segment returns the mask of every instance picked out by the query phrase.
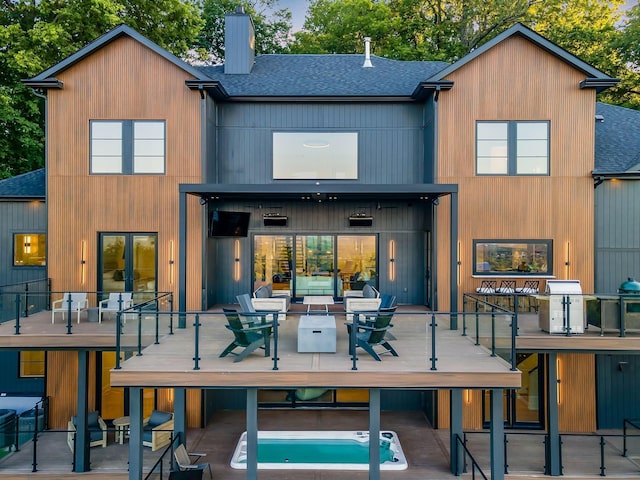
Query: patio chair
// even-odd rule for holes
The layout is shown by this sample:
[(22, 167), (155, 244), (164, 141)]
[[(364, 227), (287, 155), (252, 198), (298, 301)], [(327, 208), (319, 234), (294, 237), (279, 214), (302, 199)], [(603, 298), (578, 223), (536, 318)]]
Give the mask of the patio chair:
[(481, 286), (477, 288), (476, 289), (476, 293), (488, 295), (492, 295), (495, 294), (496, 290), (496, 283), (498, 283), (494, 280), (482, 280), (481, 282)]
[(71, 304), (70, 312), (77, 312), (77, 323), (80, 324), (80, 313), (88, 308), (87, 293), (85, 292), (70, 292), (64, 294), (63, 298), (52, 302), (51, 308), (52, 316), (52, 325), (55, 320), (55, 315), (57, 312), (61, 312), (64, 320), (64, 316), (65, 312), (69, 311), (69, 301)]
[[(394, 307), (383, 312), (381, 311), (374, 314), (367, 313), (367, 321), (358, 323), (355, 334), (355, 347), (361, 347), (377, 361), (381, 361), (380, 356), (385, 353), (391, 353), (394, 357), (399, 355), (388, 342), (389, 339), (385, 337), (393, 325), (390, 323), (395, 311)], [(349, 335), (349, 354), (353, 355), (351, 335), (353, 334), (351, 324), (346, 323)], [(376, 347), (382, 347), (384, 350), (376, 352)]]
[(155, 451), (169, 444), (171, 440), (174, 426), (173, 413), (153, 410), (150, 416), (144, 419), (143, 424), (142, 438), (143, 442), (143, 446), (151, 447), (152, 451)]
[[(238, 312), (234, 309), (229, 309), (223, 308), (223, 312), (226, 318), (228, 323), (225, 327), (234, 333), (234, 339), (218, 357), (224, 357), (230, 354), (236, 355), (234, 363), (239, 362), (258, 348), (264, 348), (266, 357), (270, 356), (270, 338), (273, 326), (272, 322), (265, 322), (261, 319), (254, 317), (247, 321), (242, 321)], [(240, 346), (243, 350), (239, 354), (232, 351)]]
[[(174, 457), (178, 466), (181, 471), (187, 471), (196, 470), (203, 471), (208, 469), (210, 478), (213, 479), (212, 471), (209, 463), (196, 463), (201, 457), (206, 456), (206, 453), (200, 453), (188, 452), (183, 444), (179, 444), (174, 451)], [(196, 457), (195, 459), (191, 460), (191, 457)]]
[[(109, 294), (109, 298), (99, 302), (99, 323), (101, 323), (104, 313), (112, 313), (127, 309), (132, 306), (132, 292), (113, 292)], [(126, 313), (123, 317), (123, 322), (126, 323)]]
[[(107, 447), (107, 428), (106, 424), (97, 411), (87, 413), (87, 426), (89, 434), (90, 447), (98, 446)], [(72, 416), (68, 423), (67, 434), (67, 442), (71, 451), (74, 452), (74, 440), (77, 432), (76, 430), (78, 421), (77, 416)]]

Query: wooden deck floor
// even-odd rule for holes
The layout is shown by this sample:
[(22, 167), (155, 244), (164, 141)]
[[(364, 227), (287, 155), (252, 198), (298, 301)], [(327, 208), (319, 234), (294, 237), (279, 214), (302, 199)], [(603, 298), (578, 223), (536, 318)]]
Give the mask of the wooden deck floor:
[(132, 386), (165, 387), (179, 385), (187, 387), (285, 388), (303, 385), (308, 387), (395, 388), (478, 388), (482, 387), (511, 388), (520, 386), (520, 372), (510, 370), (510, 366), (502, 359), (493, 356), (483, 347), (475, 346), (469, 338), (449, 329), (448, 317), (439, 318), (436, 336), (436, 370), (431, 370), (431, 336), (426, 332), (430, 314), (416, 312), (416, 307), (405, 307), (394, 316), (392, 332), (396, 339), (391, 341), (399, 356), (384, 355), (379, 363), (365, 352), (358, 350), (357, 371), (352, 370), (352, 360), (348, 353), (348, 337), (345, 325), (346, 319), (344, 313), (332, 312), (336, 318), (337, 348), (335, 353), (297, 353), (297, 328), (300, 314), (291, 313), (279, 324), (278, 371), (273, 370), (273, 360), (256, 351), (241, 362), (233, 363), (234, 356), (218, 357), (233, 337), (224, 327), (226, 320), (221, 314), (201, 315), (199, 370), (194, 369), (194, 336), (193, 319), (187, 319), (188, 328), (176, 330), (173, 335), (162, 338), (159, 344), (147, 347), (142, 354), (125, 361), (121, 369), (111, 373), (112, 386)]

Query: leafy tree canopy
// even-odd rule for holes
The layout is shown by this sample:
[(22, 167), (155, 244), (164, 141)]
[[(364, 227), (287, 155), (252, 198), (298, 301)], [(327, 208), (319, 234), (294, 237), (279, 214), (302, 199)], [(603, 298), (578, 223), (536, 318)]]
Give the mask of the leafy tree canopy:
[(0, 62), (0, 179), (26, 172), (43, 166), (44, 140), (43, 101), (21, 83), (20, 79), (32, 77), (54, 65), (119, 24), (126, 23), (161, 46), (180, 56), (185, 55), (202, 25), (198, 7), (194, 0), (4, 0), (0, 5)]
[(194, 45), (204, 53), (208, 60), (214, 63), (222, 63), (224, 58), (224, 29), (225, 15), (236, 11), (241, 6), (245, 13), (250, 15), (254, 25), (256, 54), (287, 53), (291, 26), (291, 12), (286, 8), (278, 9), (278, 0), (203, 0), (202, 15), (204, 26)]

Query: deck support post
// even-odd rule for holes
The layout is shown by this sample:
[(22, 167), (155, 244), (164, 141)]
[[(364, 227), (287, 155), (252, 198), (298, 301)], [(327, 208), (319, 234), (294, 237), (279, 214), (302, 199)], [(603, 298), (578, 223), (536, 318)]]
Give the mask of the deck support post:
[(545, 474), (552, 476), (558, 476), (562, 475), (560, 455), (560, 440), (558, 418), (559, 381), (557, 367), (557, 353), (548, 353), (548, 360), (547, 411), (547, 436), (546, 450), (547, 454), (545, 470)]
[(369, 480), (380, 480), (380, 450), (379, 446), (380, 430), (380, 413), (381, 409), (380, 396), (380, 389), (369, 389)]
[(458, 255), (458, 196), (455, 191), (450, 194), (450, 279), (450, 305), (449, 309), (451, 313), (450, 324), (450, 330), (458, 330), (458, 273), (459, 275)]
[(246, 428), (247, 434), (246, 438), (247, 444), (247, 461), (246, 480), (257, 480), (257, 452), (258, 436), (257, 413), (258, 409), (257, 394), (257, 388), (248, 388), (246, 394)]
[(187, 254), (186, 250), (187, 240), (187, 194), (184, 192), (179, 192), (179, 242), (178, 240), (179, 251), (177, 268), (178, 278), (178, 312), (180, 312), (178, 318), (178, 328), (186, 329), (186, 316), (184, 312), (186, 312), (186, 268)]
[(87, 425), (88, 406), (89, 360), (89, 352), (85, 349), (78, 351), (78, 379), (77, 402), (75, 444), (75, 472), (86, 472), (90, 471), (90, 453), (89, 446), (90, 440)]
[(504, 480), (505, 461), (504, 446), (504, 427), (503, 404), (503, 389), (490, 389), (490, 462), (491, 480)]
[(454, 475), (459, 476), (463, 473), (464, 465), (464, 457), (462, 448), (457, 441), (457, 436), (463, 437), (462, 390), (457, 388), (450, 390), (450, 463), (451, 471)]
[(129, 448), (129, 480), (141, 480), (143, 477), (143, 446), (142, 442), (143, 416), (143, 389), (139, 387), (130, 387), (129, 407), (130, 425)]
[(186, 445), (186, 429), (187, 431), (186, 422), (186, 388), (176, 388), (174, 390), (174, 436), (178, 436), (181, 443)]

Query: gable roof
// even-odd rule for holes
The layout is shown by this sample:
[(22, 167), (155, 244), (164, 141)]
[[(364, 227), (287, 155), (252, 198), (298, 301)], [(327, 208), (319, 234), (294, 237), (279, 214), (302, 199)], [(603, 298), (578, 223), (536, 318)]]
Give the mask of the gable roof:
[(0, 199), (20, 199), (24, 200), (37, 199), (45, 199), (45, 169), (41, 168), (30, 172), (6, 179), (0, 181)]
[(254, 66), (249, 74), (224, 74), (224, 65), (199, 67), (211, 80), (219, 80), (230, 97), (410, 97), (419, 83), (446, 67), (448, 63), (437, 61), (398, 61), (371, 55), (372, 68), (363, 68), (364, 54), (267, 54), (256, 57)]
[(596, 106), (596, 114), (600, 116), (596, 121), (595, 132), (595, 166), (593, 174), (612, 175), (640, 175), (640, 111), (598, 102)]
[(600, 91), (615, 85), (619, 82), (619, 79), (612, 78), (542, 36), (519, 22), (449, 66), (428, 79), (429, 82), (435, 82), (444, 80), (450, 74), (465, 65), (508, 38), (514, 36), (519, 36), (524, 38), (558, 58), (586, 75), (585, 81), (581, 82), (581, 88), (595, 88)]
[(206, 80), (201, 71), (188, 64), (142, 35), (129, 26), (123, 24), (116, 27), (60, 62), (31, 79), (23, 80), (24, 83), (35, 88), (62, 88), (62, 83), (55, 79), (56, 75), (76, 64), (106, 45), (124, 36), (128, 36), (145, 46), (183, 70), (198, 79)]

